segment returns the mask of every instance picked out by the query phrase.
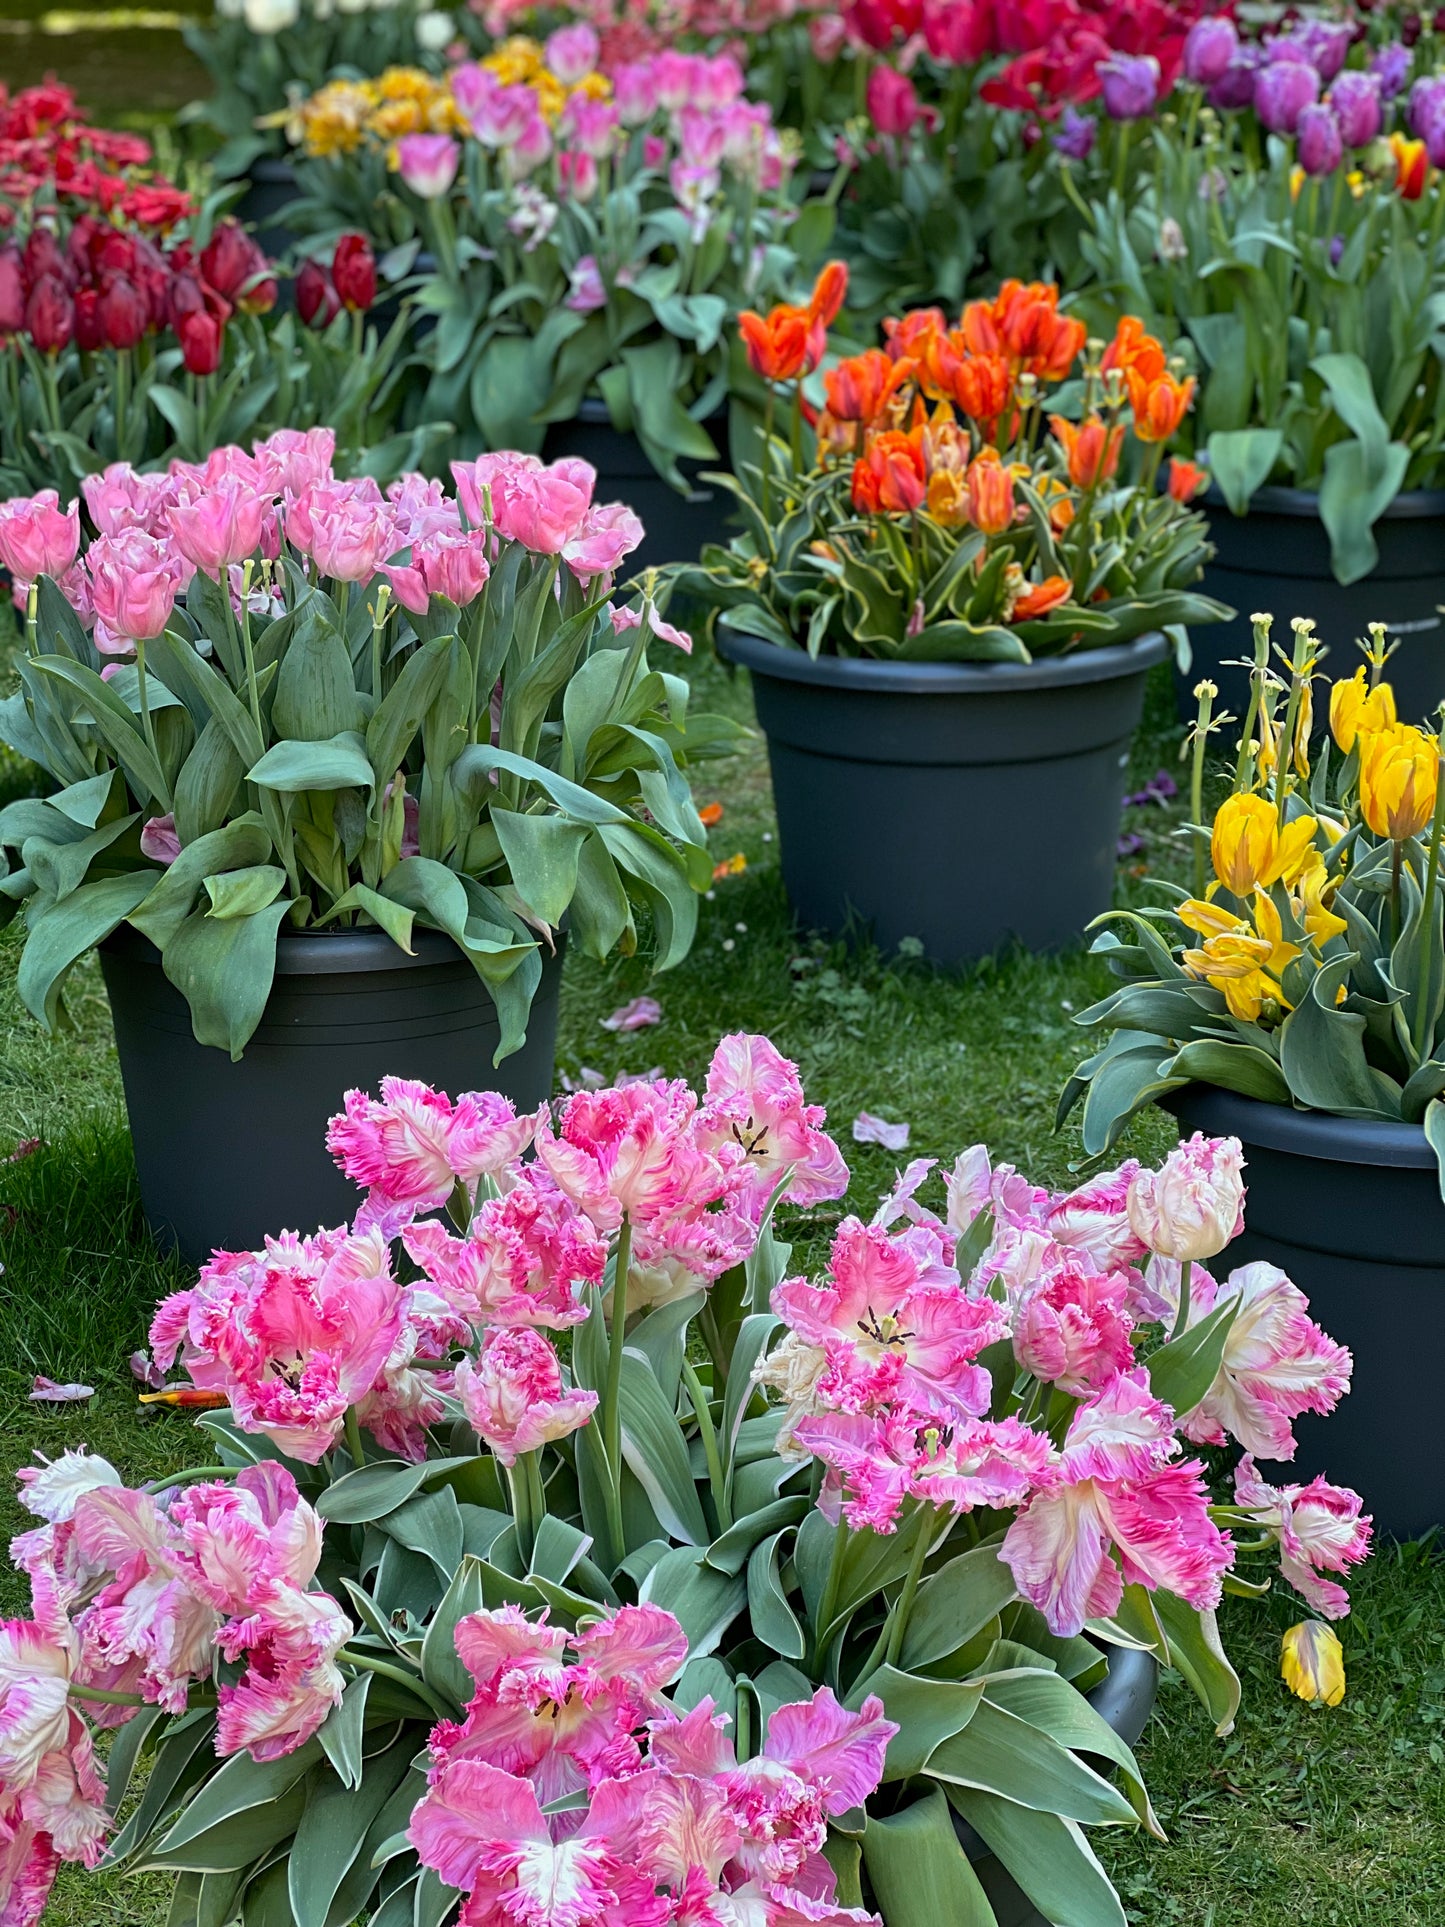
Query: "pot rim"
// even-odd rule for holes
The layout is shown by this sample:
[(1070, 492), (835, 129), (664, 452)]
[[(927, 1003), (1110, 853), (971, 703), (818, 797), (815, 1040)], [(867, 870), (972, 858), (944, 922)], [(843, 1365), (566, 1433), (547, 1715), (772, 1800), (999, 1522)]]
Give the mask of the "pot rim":
[[(277, 976), (302, 976), (360, 974), (433, 967), (454, 962), (472, 967), (460, 947), (444, 932), (416, 924), (412, 934), (414, 955), (403, 951), (384, 930), (372, 928), (287, 931), (277, 936), (276, 967)], [(98, 946), (160, 965), (160, 953), (150, 940), (124, 922)], [(556, 933), (557, 954), (565, 949), (565, 932)]]
[(1169, 657), (1173, 650), (1163, 631), (1152, 631), (1130, 641), (1023, 664), (883, 661), (863, 658), (810, 657), (804, 649), (790, 649), (738, 630), (718, 628), (716, 649), (723, 658), (775, 679), (827, 688), (886, 693), (942, 695), (1007, 695), (1118, 680), (1143, 673)]
[[(600, 396), (584, 395), (574, 415), (559, 418), (556, 422), (548, 422), (547, 426), (563, 426), (572, 421), (579, 421), (590, 426), (601, 426), (615, 429), (607, 403)], [(701, 427), (711, 423), (727, 423), (729, 416), (728, 406), (724, 403), (698, 422)]]
[[(1230, 519), (1244, 523), (1255, 511), (1283, 516), (1319, 520), (1319, 491), (1280, 484), (1265, 484), (1255, 491), (1246, 515)], [(1383, 510), (1379, 520), (1445, 518), (1445, 489), (1439, 490), (1413, 490), (1401, 492)], [(1217, 514), (1230, 515), (1222, 494), (1212, 482), (1200, 506)]]
[(1186, 1108), (1197, 1127), (1220, 1134), (1237, 1135), (1246, 1144), (1322, 1161), (1378, 1167), (1433, 1168), (1437, 1160), (1421, 1126), (1390, 1120), (1348, 1117), (1268, 1102), (1194, 1082), (1159, 1096), (1161, 1106), (1177, 1115)]

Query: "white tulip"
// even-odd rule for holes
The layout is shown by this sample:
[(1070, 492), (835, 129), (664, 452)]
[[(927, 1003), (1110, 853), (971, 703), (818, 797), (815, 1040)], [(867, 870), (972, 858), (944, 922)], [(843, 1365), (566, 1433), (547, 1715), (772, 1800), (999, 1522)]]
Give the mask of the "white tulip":
[(300, 0), (244, 0), (243, 15), (246, 25), (252, 33), (270, 35), (279, 33), (297, 24), (300, 13)]
[(450, 43), (455, 31), (453, 15), (440, 11), (426, 11), (418, 15), (415, 24), (415, 34), (418, 47), (425, 52), (440, 52)]

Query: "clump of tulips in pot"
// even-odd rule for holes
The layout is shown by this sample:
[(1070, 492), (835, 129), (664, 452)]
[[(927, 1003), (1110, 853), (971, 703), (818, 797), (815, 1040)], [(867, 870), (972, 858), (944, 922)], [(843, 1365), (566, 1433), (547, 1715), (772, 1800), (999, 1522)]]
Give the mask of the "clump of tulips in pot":
[(390, 485), (336, 479), (330, 431), (289, 432), (157, 476), (116, 463), (82, 486), (95, 537), (83, 541), (78, 502), (63, 511), (51, 491), (0, 506), (0, 558), (13, 573), (26, 631), (19, 690), (0, 705), (0, 738), (48, 772), (54, 792), (0, 812), (0, 845), (13, 854), (0, 893), (7, 915), (25, 906), (19, 993), (35, 1017), (53, 1026), (73, 963), (126, 920), (159, 948), (166, 973), (189, 1001), (196, 1038), (239, 1055), (261, 1018), (272, 983), (277, 932), (373, 924), (408, 951), (414, 922), (447, 932), (487, 984), (501, 1018), (501, 1055), (519, 1047), (552, 932), (567, 914), (574, 942), (598, 957), (637, 946), (635, 908), (650, 911), (661, 966), (685, 956), (712, 864), (682, 770), (689, 757), (726, 748), (734, 731), (718, 719), (688, 717), (686, 682), (648, 667), (653, 638), (691, 646), (643, 605), (620, 608), (609, 599), (613, 575), (643, 533), (630, 509), (595, 502), (589, 466), (503, 453), (455, 468), (455, 495), (413, 473)]
[[(1130, 1116), (1152, 1099), (1195, 1080), (1270, 1103), (1358, 1118), (1421, 1124), (1441, 1164), (1445, 1193), (1445, 896), (1440, 869), (1445, 800), (1439, 735), (1397, 718), (1393, 690), (1381, 674), (1387, 656), (1382, 625), (1374, 628), (1367, 663), (1329, 688), (1330, 736), (1312, 739), (1313, 690), (1320, 654), (1310, 621), (1296, 620), (1288, 675), (1271, 659), (1270, 618), (1258, 617), (1251, 703), (1239, 742), (1231, 792), (1195, 838), (1194, 889), (1170, 891), (1175, 900), (1141, 912), (1118, 912), (1094, 946), (1121, 980), (1116, 993), (1075, 1020), (1105, 1035), (1102, 1049), (1079, 1066), (1065, 1095), (1064, 1110), (1082, 1100), (1085, 1143), (1097, 1152), (1114, 1142)], [(1212, 685), (1204, 685), (1204, 707), (1196, 737), (1195, 817), (1198, 822)]]
[(953, 326), (936, 307), (886, 321), (884, 346), (845, 358), (821, 372), (821, 409), (808, 399), (847, 280), (836, 262), (821, 276), (811, 305), (742, 315), (740, 329), (750, 364), (769, 386), (761, 459), (725, 482), (743, 509), (744, 532), (676, 579), (711, 604), (721, 625), (807, 652), (927, 660), (1028, 662), (1038, 655), (1126, 641), (1149, 631), (1212, 621), (1226, 611), (1191, 588), (1208, 553), (1202, 518), (1187, 507), (1204, 477), (1191, 464), (1171, 460), (1167, 488), (1158, 487), (1164, 450), (1188, 412), (1195, 386), (1133, 317), (1124, 319), (1110, 342), (1087, 339), (1084, 323), (1060, 311), (1055, 287), (1008, 282), (995, 300), (970, 303)]
[[(1131, 1751), (1081, 1695), (1124, 1647), (1179, 1665), (1224, 1734), (1240, 1698), (1214, 1619), (1223, 1593), (1267, 1590), (1272, 1562), (1319, 1616), (1287, 1636), (1287, 1666), (1306, 1698), (1339, 1698), (1340, 1576), (1366, 1554), (1370, 1526), (1352, 1492), (1263, 1480), (1252, 1453), (1290, 1454), (1294, 1416), (1335, 1405), (1351, 1371), (1283, 1272), (1255, 1264), (1215, 1283), (1201, 1268), (1236, 1231), (1244, 1200), (1238, 1144), (1195, 1138), (1153, 1171), (1132, 1164), (1056, 1196), (972, 1146), (945, 1175), (914, 1162), (869, 1217), (846, 1216), (816, 1277), (801, 1275), (775, 1215), (843, 1196), (850, 1174), (792, 1067), (763, 1036), (724, 1037), (699, 1093), (678, 1080), (588, 1092), (522, 1116), (495, 1094), (446, 1095), (399, 1079), (347, 1095), (327, 1142), (365, 1194), (353, 1224), (220, 1254), (154, 1315), (154, 1362), (212, 1401), (196, 1466), (139, 1489), (84, 1450), (18, 1475), (34, 1525), (13, 1547), (33, 1590), (31, 1614), (0, 1629), (0, 1877), (15, 1927), (39, 1919), (59, 1859), (173, 1872), (179, 1909), (242, 1920), (444, 1921), (486, 1927), (567, 1922), (707, 1920), (792, 1927), (936, 1927), (933, 1896), (948, 1891), (964, 1927), (995, 1923), (953, 1824), (966, 1819), (1042, 1906), (1066, 1890), (1112, 1919), (1120, 1907), (1078, 1824), (1159, 1828)], [(1188, 1446), (1231, 1438), (1245, 1447), (1230, 1496), (1216, 1503)]]

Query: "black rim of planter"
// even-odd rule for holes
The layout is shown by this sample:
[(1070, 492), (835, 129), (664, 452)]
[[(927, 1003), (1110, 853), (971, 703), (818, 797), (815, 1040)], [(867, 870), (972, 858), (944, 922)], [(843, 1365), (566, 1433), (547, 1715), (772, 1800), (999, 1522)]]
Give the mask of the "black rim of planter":
[(942, 695), (1019, 693), (1088, 684), (1136, 674), (1168, 659), (1172, 647), (1163, 632), (1154, 631), (1124, 643), (1071, 652), (1028, 663), (958, 663), (809, 656), (806, 650), (787, 648), (731, 627), (718, 627), (716, 644), (719, 655), (748, 669), (781, 680), (842, 689)]
[(1196, 1082), (1161, 1096), (1159, 1103), (1173, 1113), (1187, 1109), (1190, 1125), (1212, 1134), (1233, 1135), (1260, 1147), (1329, 1162), (1428, 1170), (1437, 1160), (1421, 1126), (1392, 1120), (1346, 1117), (1270, 1103)]
[[(1254, 492), (1244, 519), (1254, 513), (1319, 519), (1319, 491), (1278, 484), (1267, 484)], [(1421, 519), (1445, 517), (1445, 490), (1410, 490), (1397, 495), (1378, 519)], [(1229, 515), (1228, 505), (1216, 485), (1212, 484), (1200, 505), (1217, 516)]]

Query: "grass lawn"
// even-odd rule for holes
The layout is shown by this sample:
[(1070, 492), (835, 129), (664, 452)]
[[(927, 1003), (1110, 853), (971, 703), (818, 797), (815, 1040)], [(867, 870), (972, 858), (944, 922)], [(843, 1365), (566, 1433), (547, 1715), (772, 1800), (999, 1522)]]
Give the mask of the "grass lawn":
[[(912, 960), (843, 953), (795, 932), (782, 894), (763, 745), (755, 738), (737, 759), (702, 773), (699, 796), (726, 806), (713, 838), (719, 858), (744, 854), (747, 872), (722, 880), (704, 907), (697, 945), (685, 969), (651, 982), (642, 962), (568, 963), (559, 1051), (561, 1070), (615, 1073), (654, 1066), (699, 1079), (722, 1029), (763, 1029), (801, 1065), (810, 1098), (826, 1104), (855, 1174), (848, 1204), (867, 1213), (899, 1160), (882, 1149), (853, 1145), (847, 1127), (860, 1109), (912, 1124), (909, 1154), (948, 1157), (978, 1138), (1037, 1179), (1061, 1183), (1080, 1152), (1076, 1137), (1051, 1129), (1057, 1093), (1080, 1048), (1069, 1017), (1108, 988), (1102, 969), (1080, 953), (1049, 959), (1012, 955), (961, 976), (943, 976)], [(1183, 1685), (1167, 1678), (1140, 1755), (1171, 1845), (1160, 1848), (1141, 1836), (1093, 1836), (1137, 1927), (1439, 1927), (1445, 1905), (1445, 1564), (1418, 1549), (1383, 1551), (1355, 1580), (1356, 1613), (1343, 1629), (1351, 1686), (1342, 1709), (1314, 1711), (1289, 1698), (1277, 1676), (1279, 1633), (1308, 1612), (1293, 1596), (1225, 1603), (1222, 1630), (1247, 1688), (1237, 1733), (1221, 1743)], [(140, 1413), (125, 1359), (142, 1342), (152, 1302), (179, 1278), (147, 1248), (139, 1219), (107, 1008), (95, 966), (86, 966), (70, 996), (75, 1030), (51, 1044), (24, 1013), (14, 993), (15, 932), (0, 937), (0, 1149), (31, 1136), (45, 1140), (35, 1154), (0, 1168), (0, 1410), (7, 1533), (23, 1518), (9, 1499), (9, 1471), (36, 1447), (51, 1452), (81, 1440), (112, 1457), (133, 1480), (194, 1460), (184, 1417)], [(65, 1927), (160, 1927), (167, 1905), (158, 1882), (100, 1881), (65, 1871), (51, 1913)], [(1176, 810), (1139, 807), (1129, 817), (1144, 846), (1121, 864), (1120, 901), (1138, 900), (1152, 871), (1177, 866)], [(1179, 764), (1168, 680), (1157, 677), (1135, 764), (1136, 781)], [(97, 1386), (91, 1406), (47, 1412), (23, 1401), (35, 1370)], [(600, 1029), (600, 1018), (646, 987), (665, 1010), (660, 1026), (620, 1037)], [(750, 718), (746, 687), (699, 663), (699, 695)], [(809, 1261), (822, 1255), (837, 1206), (791, 1227)], [(1127, 1149), (1157, 1158), (1174, 1134), (1152, 1115), (1136, 1125)], [(23, 1613), (26, 1595), (7, 1574), (0, 1610)], [(197, 1157), (230, 1155), (220, 1144), (194, 1147)]]

